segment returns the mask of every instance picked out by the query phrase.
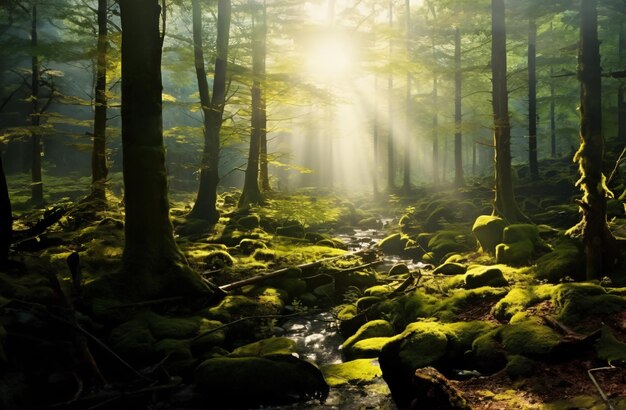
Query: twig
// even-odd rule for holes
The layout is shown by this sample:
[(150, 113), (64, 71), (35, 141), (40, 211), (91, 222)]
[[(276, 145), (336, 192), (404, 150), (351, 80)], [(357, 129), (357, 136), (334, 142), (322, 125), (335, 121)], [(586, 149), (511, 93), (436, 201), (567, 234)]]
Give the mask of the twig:
[(609, 410), (616, 410), (612, 403), (595, 378), (592, 372), (603, 370), (612, 370), (617, 368), (613, 366), (607, 366), (609, 367), (594, 368), (587, 371), (589, 377), (594, 385), (598, 391), (602, 399), (606, 404)]
[(611, 173), (607, 181), (606, 180), (606, 184), (609, 184), (611, 182), (615, 175), (621, 162), (623, 161), (623, 158), (626, 153), (626, 148), (624, 148), (619, 156)]

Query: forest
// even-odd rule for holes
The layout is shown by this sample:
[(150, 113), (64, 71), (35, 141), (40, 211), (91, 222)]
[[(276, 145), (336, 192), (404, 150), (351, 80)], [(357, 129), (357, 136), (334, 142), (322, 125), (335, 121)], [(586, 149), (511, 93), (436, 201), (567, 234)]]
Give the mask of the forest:
[(626, 409), (626, 0), (0, 0), (0, 409)]

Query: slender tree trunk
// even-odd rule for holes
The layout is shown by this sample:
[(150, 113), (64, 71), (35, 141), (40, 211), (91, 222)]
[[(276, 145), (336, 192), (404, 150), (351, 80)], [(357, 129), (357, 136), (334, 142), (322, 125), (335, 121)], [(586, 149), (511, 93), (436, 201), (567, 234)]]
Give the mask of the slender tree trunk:
[(6, 177), (2, 160), (2, 155), (0, 152), (0, 267), (5, 266), (8, 259), (8, 255), (12, 240), (12, 211), (10, 198), (7, 185)]
[(494, 214), (501, 216), (510, 223), (528, 222), (528, 218), (521, 212), (515, 200), (512, 177), (510, 144), (511, 142), (508, 103), (507, 78), (506, 33), (504, 0), (492, 0), (492, 54), (491, 58), (492, 74), (492, 101), (494, 117), (495, 174), (495, 191)]
[(219, 177), (220, 134), (226, 97), (226, 78), (231, 12), (231, 0), (218, 0), (218, 8), (215, 71), (213, 85), (213, 94), (211, 98), (205, 69), (202, 36), (202, 13), (200, 0), (192, 0), (194, 51), (194, 62), (203, 116), (204, 147), (202, 156), (199, 187), (195, 203), (189, 215), (190, 218), (202, 219), (212, 224), (216, 223), (220, 217), (216, 207), (217, 191)]
[(263, 34), (264, 29), (263, 24), (258, 24), (258, 13), (255, 6), (252, 17), (252, 52), (253, 60), (252, 64), (253, 82), (251, 93), (252, 102), (251, 133), (248, 159), (247, 166), (242, 194), (239, 201), (240, 208), (253, 204), (257, 204), (262, 202), (262, 197), (259, 187), (258, 179), (259, 175), (259, 165), (260, 141), (264, 126), (263, 99), (262, 81), (264, 72), (265, 51), (262, 41)]
[(463, 159), (462, 128), (462, 77), (461, 54), (461, 37), (460, 28), (456, 26), (455, 33), (455, 136), (454, 141), (455, 163), (455, 187), (462, 187), (464, 184)]
[[(378, 174), (380, 165), (379, 136), (379, 116), (378, 107), (374, 104), (373, 115), (373, 131), (372, 129), (373, 137), (373, 151), (374, 163), (372, 175), (373, 187), (373, 196), (376, 197), (379, 195)], [(378, 78), (375, 74), (374, 79), (374, 97), (373, 101), (378, 101)]]
[(529, 22), (528, 43), (528, 84), (529, 100), (528, 104), (529, 126), (529, 164), (531, 177), (536, 180), (539, 176), (538, 165), (537, 140), (537, 90), (536, 67), (536, 41), (537, 29), (535, 19), (531, 18)]
[[(433, 109), (432, 120), (432, 161), (433, 183), (436, 184), (440, 182), (439, 171), (439, 148), (438, 125), (438, 79), (436, 71), (433, 71), (432, 105)], [(435, 37), (433, 32), (431, 39), (432, 39), (432, 48), (433, 60), (436, 61)]]
[[(405, 113), (405, 135), (403, 159), (403, 192), (407, 194), (411, 192), (411, 163), (410, 159), (411, 147), (411, 122), (413, 111), (412, 113), (411, 94), (411, 72), (407, 69), (406, 78)], [(410, 53), (411, 49), (410, 38), (411, 19), (410, 10), (410, 0), (405, 0), (406, 18), (406, 25), (405, 30), (406, 40), (406, 49), (407, 59), (410, 59)]]
[(610, 272), (614, 266), (616, 256), (614, 239), (608, 228), (606, 217), (607, 196), (611, 195), (606, 185), (606, 179), (602, 172), (604, 153), (604, 141), (602, 129), (601, 71), (597, 19), (597, 0), (581, 0), (581, 21), (578, 76), (581, 84), (580, 127), (580, 147), (573, 159), (578, 163), (581, 177), (578, 183), (583, 193), (583, 198), (579, 202), (581, 210), (581, 220), (578, 225), (571, 229), (570, 233), (582, 235), (586, 256), (586, 271), (587, 279), (596, 279)]
[(472, 176), (474, 176), (475, 177), (477, 173), (477, 143), (474, 141), (472, 144)]
[(556, 101), (554, 79), (552, 78), (554, 75), (554, 67), (550, 66), (550, 77), (551, 75), (550, 84), (550, 104), (549, 108), (550, 124), (551, 146), (551, 157), (556, 158), (557, 154), (556, 121)]
[(98, 0), (97, 18), (98, 22), (97, 59), (95, 94), (95, 104), (94, 127), (92, 157), (92, 184), (91, 195), (94, 200), (100, 203), (96, 205), (104, 207), (106, 203), (106, 183), (108, 175), (108, 170), (106, 150), (106, 132), (107, 110), (106, 84), (107, 68), (108, 28), (107, 23), (108, 11), (108, 0)]
[(39, 100), (40, 70), (39, 60), (37, 48), (38, 46), (38, 36), (37, 25), (38, 21), (37, 12), (37, 5), (33, 3), (32, 8), (31, 31), (31, 43), (32, 51), (31, 68), (32, 72), (31, 77), (31, 92), (32, 106), (31, 123), (33, 127), (32, 134), (31, 167), (31, 200), (34, 206), (40, 208), (44, 205), (43, 193), (42, 170), (42, 149), (41, 134), (39, 128), (41, 121), (41, 114)]
[[(618, 90), (618, 138), (622, 141), (626, 140), (626, 109), (625, 92), (625, 87), (623, 83), (620, 83)], [(626, 50), (626, 35), (624, 32), (624, 28), (623, 24), (620, 24), (619, 38), (618, 45), (619, 61), (620, 65), (623, 65), (624, 54)]]
[[(268, 157), (267, 136), (268, 132), (267, 127), (267, 106), (265, 96), (262, 94), (260, 124), (261, 128), (260, 139), (260, 183), (262, 191), (266, 192), (271, 191), (268, 164)], [(262, 49), (261, 73), (263, 86), (265, 87), (266, 79), (266, 57), (267, 29), (267, 2), (264, 0), (262, 12), (261, 27), (259, 30), (261, 38), (260, 41), (260, 46)]]
[(161, 43), (159, 26), (161, 11), (158, 0), (119, 0), (123, 33), (122, 40), (122, 122), (123, 172), (125, 191), (125, 243), (123, 255), (123, 270), (125, 279), (117, 290), (131, 298), (154, 298), (166, 296), (205, 293), (206, 288), (198, 275), (191, 271), (184, 256), (175, 242), (169, 215), (168, 187), (163, 140), (162, 113)]
[[(393, 70), (390, 63), (388, 78), (388, 128), (387, 151), (387, 188), (388, 192), (394, 192), (396, 189), (395, 180), (396, 172), (395, 155), (394, 132), (394, 120), (393, 89)], [(388, 19), (389, 17), (388, 23), (390, 31), (393, 27), (393, 1), (389, 0)], [(393, 42), (390, 37), (389, 44), (389, 59), (391, 60), (393, 53)]]

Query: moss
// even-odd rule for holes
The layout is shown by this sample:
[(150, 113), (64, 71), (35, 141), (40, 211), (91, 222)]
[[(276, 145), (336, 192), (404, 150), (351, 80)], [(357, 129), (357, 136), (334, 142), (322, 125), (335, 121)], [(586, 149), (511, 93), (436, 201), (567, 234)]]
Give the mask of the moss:
[(255, 260), (268, 262), (273, 261), (277, 259), (277, 255), (276, 251), (270, 249), (264, 248), (259, 248), (254, 250), (252, 257)]
[(388, 275), (392, 276), (395, 275), (400, 275), (405, 274), (410, 272), (409, 268), (408, 267), (405, 263), (397, 263), (392, 266), (388, 272)]
[(574, 279), (582, 279), (584, 276), (585, 261), (583, 252), (581, 252), (576, 242), (569, 240), (563, 240), (556, 243), (552, 252), (546, 254), (540, 257), (536, 261), (536, 267), (535, 278), (542, 280), (546, 280), (552, 283), (557, 283), (562, 279), (568, 276)]
[(317, 398), (322, 399), (328, 395), (328, 387), (320, 371), (314, 365), (291, 356), (279, 356), (270, 358), (260, 357), (214, 358), (203, 362), (195, 371), (195, 382), (202, 393), (211, 399), (211, 404), (220, 407), (239, 407), (256, 408), (263, 405), (280, 405)]
[(528, 264), (532, 258), (535, 251), (534, 245), (531, 240), (526, 239), (516, 242), (507, 244), (503, 243), (496, 246), (496, 262), (502, 264), (521, 265)]
[(523, 311), (529, 307), (534, 305), (542, 301), (550, 298), (550, 294), (554, 287), (550, 285), (541, 285), (539, 286), (534, 286), (522, 287), (518, 286), (511, 289), (508, 294), (495, 305), (492, 309), (492, 313), (496, 319), (502, 321), (511, 319), (515, 314)]
[(267, 245), (262, 241), (248, 238), (245, 238), (240, 241), (238, 245), (237, 245), (243, 255), (252, 255), (256, 249), (266, 249)]
[[(607, 406), (600, 396), (596, 395), (597, 396), (577, 396), (556, 401), (555, 402), (547, 403), (543, 407), (544, 410), (569, 410), (574, 409), (597, 410), (606, 410)], [(619, 409), (625, 408), (622, 406), (615, 407)], [(620, 403), (624, 403), (623, 399)]]
[(362, 312), (371, 307), (375, 305), (383, 300), (384, 299), (378, 296), (364, 296), (366, 297), (362, 297), (357, 300), (356, 305), (358, 312)]
[(467, 322), (458, 322), (443, 324), (442, 326), (442, 330), (446, 335), (448, 339), (448, 348), (446, 356), (450, 362), (454, 362), (458, 360), (462, 359), (467, 350), (470, 349), (474, 340), (482, 335), (487, 333), (493, 329), (494, 325), (491, 323), (483, 321), (471, 321)]
[(446, 262), (436, 268), (433, 272), (433, 274), (454, 275), (460, 275), (465, 274), (467, 270), (466, 266), (459, 263), (450, 262)]
[(536, 362), (524, 356), (520, 355), (510, 355), (507, 360), (508, 360), (505, 369), (508, 376), (512, 379), (516, 379), (524, 377), (530, 377), (534, 373), (536, 366)]
[(221, 269), (228, 266), (234, 266), (235, 260), (227, 251), (223, 250), (214, 250), (207, 253), (203, 260), (206, 265), (207, 269), (214, 270)]
[(286, 277), (279, 280), (272, 281), (267, 283), (277, 288), (284, 291), (288, 296), (288, 297), (292, 299), (298, 296), (307, 291), (307, 284), (303, 279)]
[(513, 224), (506, 227), (503, 231), (503, 243), (508, 244), (513, 244), (519, 242), (525, 241), (529, 241), (535, 245), (539, 240), (539, 229), (537, 225), (531, 224)]
[(445, 321), (452, 321), (456, 320), (457, 315), (471, 305), (488, 301), (498, 300), (508, 292), (504, 289), (486, 286), (474, 289), (459, 289), (452, 291), (450, 296), (441, 300), (437, 300), (436, 304), (431, 311), (434, 316)]
[(199, 332), (201, 319), (200, 317), (178, 318), (172, 318), (161, 316), (155, 313), (149, 312), (140, 317), (147, 322), (154, 337), (158, 339), (186, 339), (194, 336)]
[(288, 297), (287, 293), (278, 289), (271, 287), (264, 287), (255, 292), (257, 300), (261, 306), (262, 310), (264, 314), (279, 314), (284, 309), (285, 303)]
[(292, 221), (292, 222), (282, 226), (276, 228), (276, 234), (283, 236), (297, 238), (304, 238), (304, 225), (296, 221)]
[(480, 215), (475, 221), (472, 228), (472, 232), (479, 243), (479, 244), (484, 252), (494, 253), (496, 245), (502, 242), (503, 238), (503, 232), (506, 226), (506, 222), (500, 217), (489, 215)]
[(392, 286), (386, 285), (378, 285), (366, 289), (364, 292), (365, 297), (366, 296), (374, 296), (378, 297), (385, 296), (393, 292), (394, 288)]
[(259, 215), (255, 214), (250, 214), (237, 219), (236, 223), (243, 228), (247, 229), (251, 229), (258, 228), (260, 225), (260, 219)]
[(410, 239), (408, 236), (398, 233), (387, 236), (377, 244), (378, 248), (383, 252), (387, 254), (395, 254), (397, 255), (402, 254), (408, 243)]
[(156, 353), (163, 357), (167, 356), (171, 359), (175, 360), (190, 359), (192, 358), (192, 354), (190, 348), (190, 340), (168, 339), (164, 339), (157, 342), (154, 347)]
[(600, 337), (594, 345), (598, 358), (606, 361), (610, 364), (615, 361), (626, 361), (626, 344), (616, 339), (613, 333), (609, 327), (603, 326)]
[(376, 362), (370, 359), (360, 359), (342, 363), (326, 365), (321, 369), (328, 384), (332, 387), (348, 384), (360, 386), (370, 384), (377, 378), (382, 376), (382, 372)]
[(197, 356), (218, 346), (222, 346), (226, 339), (226, 330), (219, 330), (215, 331), (215, 329), (222, 327), (223, 323), (218, 321), (206, 319), (203, 318), (200, 323), (200, 328), (198, 332), (198, 336), (192, 339), (190, 347), (192, 352)]
[(349, 320), (350, 319), (357, 315), (358, 311), (357, 312), (357, 307), (354, 305), (345, 305), (339, 312), (337, 316), (337, 318), (341, 321)]
[(344, 351), (346, 359), (352, 360), (350, 359), (372, 358), (377, 358), (379, 355), (382, 349), (388, 342), (393, 339), (390, 337), (375, 337), (366, 339), (357, 342), (348, 349)]
[(404, 328), (410, 323), (415, 321), (419, 318), (429, 316), (433, 310), (433, 306), (436, 306), (439, 301), (437, 297), (427, 295), (419, 290), (414, 291), (416, 292), (401, 296), (392, 300), (383, 300), (371, 309), (371, 313), (372, 317), (383, 318), (387, 318), (396, 329)]
[(296, 342), (291, 339), (283, 337), (274, 337), (261, 340), (236, 348), (228, 357), (260, 357), (274, 355), (291, 355), (296, 353)]
[(460, 232), (454, 231), (439, 231), (428, 241), (428, 249), (435, 254), (435, 258), (442, 257), (448, 254), (467, 251), (471, 249), (467, 236)]
[(395, 334), (393, 327), (387, 320), (374, 320), (367, 323), (360, 328), (358, 330), (355, 334), (350, 337), (342, 344), (342, 348), (344, 351), (349, 348), (357, 342), (365, 339), (377, 337), (389, 337)]
[(547, 357), (560, 342), (560, 336), (547, 326), (540, 325), (532, 321), (527, 321), (511, 325), (502, 326), (499, 330), (503, 348), (508, 352), (514, 354), (519, 354), (531, 357)]
[(495, 329), (495, 330), (480, 336), (473, 341), (471, 359), (475, 368), (482, 372), (495, 372), (501, 369), (505, 366), (507, 361), (506, 357), (506, 353), (498, 339), (499, 329)]
[(299, 295), (297, 299), (301, 301), (304, 306), (311, 307), (316, 306), (317, 302), (318, 304), (318, 299), (314, 294), (309, 292), (306, 292)]
[(216, 306), (208, 309), (207, 313), (210, 319), (215, 319), (224, 322), (232, 321), (232, 316), (249, 316), (259, 309), (259, 303), (256, 301), (247, 297), (238, 295), (228, 295)]
[(146, 360), (154, 351), (154, 345), (156, 340), (152, 334), (148, 322), (142, 318), (129, 321), (113, 329), (110, 336), (111, 346), (115, 352), (124, 356), (135, 358), (139, 361)]
[(466, 289), (473, 289), (485, 286), (500, 287), (508, 285), (508, 281), (504, 278), (503, 272), (498, 268), (494, 267), (480, 267), (478, 268), (470, 269), (464, 276)]
[(606, 289), (598, 285), (590, 283), (564, 283), (556, 287), (553, 293), (553, 301), (559, 310), (558, 318), (566, 325), (576, 325), (580, 323), (583, 318), (593, 316), (609, 316), (626, 308), (626, 298), (621, 296), (607, 293)]

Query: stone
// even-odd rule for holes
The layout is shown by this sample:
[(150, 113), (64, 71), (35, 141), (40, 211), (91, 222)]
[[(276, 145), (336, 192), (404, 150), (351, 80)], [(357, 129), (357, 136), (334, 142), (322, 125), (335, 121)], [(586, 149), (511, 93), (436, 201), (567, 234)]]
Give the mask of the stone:
[(498, 287), (507, 286), (508, 282), (499, 268), (484, 267), (476, 269), (473, 269), (467, 272), (465, 276), (465, 289), (476, 289), (485, 286)]
[(413, 376), (411, 394), (413, 397), (411, 401), (411, 409), (428, 410), (471, 410), (470, 406), (459, 390), (451, 384), (449, 380), (433, 367), (425, 367), (416, 370)]
[(476, 219), (472, 228), (472, 232), (479, 243), (483, 251), (493, 254), (497, 245), (503, 241), (503, 232), (506, 226), (506, 222), (500, 217), (489, 215), (481, 215)]

